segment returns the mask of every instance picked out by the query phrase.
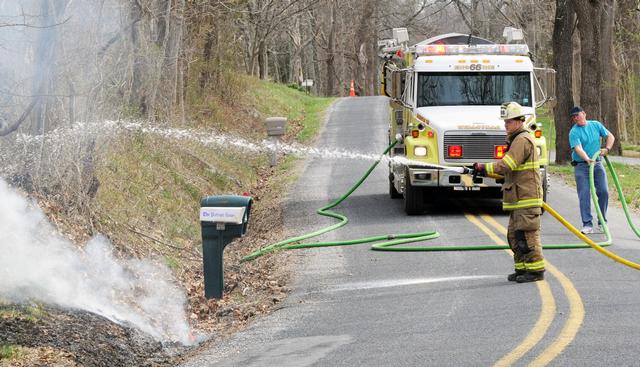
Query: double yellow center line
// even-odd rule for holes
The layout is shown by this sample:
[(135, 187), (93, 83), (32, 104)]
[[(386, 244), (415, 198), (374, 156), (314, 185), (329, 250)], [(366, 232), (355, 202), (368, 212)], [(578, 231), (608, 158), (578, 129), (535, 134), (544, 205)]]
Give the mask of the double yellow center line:
[[(528, 365), (532, 367), (545, 366), (558, 356), (575, 338), (584, 318), (584, 308), (579, 294), (569, 279), (547, 260), (545, 260), (546, 270), (559, 281), (569, 302), (570, 310), (569, 315), (560, 333), (553, 342)], [(541, 310), (538, 319), (526, 337), (510, 352), (496, 362), (494, 366), (511, 366), (519, 360), (543, 339), (555, 317), (556, 311), (556, 303), (547, 281), (536, 282), (541, 300)], [(486, 234), (498, 245), (506, 246), (508, 244), (492, 230), (479, 220), (477, 216), (466, 213), (464, 217)], [(490, 216), (482, 214), (480, 218), (506, 238), (507, 229)], [(511, 250), (505, 250), (510, 254)]]

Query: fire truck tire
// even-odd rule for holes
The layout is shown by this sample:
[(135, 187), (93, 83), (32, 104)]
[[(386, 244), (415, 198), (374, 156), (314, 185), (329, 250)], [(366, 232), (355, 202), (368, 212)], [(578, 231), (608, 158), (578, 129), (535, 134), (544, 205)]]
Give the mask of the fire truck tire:
[(393, 199), (399, 199), (403, 197), (403, 195), (398, 192), (395, 187), (394, 184), (393, 178), (393, 174), (390, 173), (389, 178), (389, 194), (392, 200)]
[(404, 208), (406, 213), (409, 215), (417, 215), (422, 214), (423, 210), (424, 196), (424, 191), (422, 187), (416, 187), (411, 185), (410, 182), (408, 172), (405, 176)]

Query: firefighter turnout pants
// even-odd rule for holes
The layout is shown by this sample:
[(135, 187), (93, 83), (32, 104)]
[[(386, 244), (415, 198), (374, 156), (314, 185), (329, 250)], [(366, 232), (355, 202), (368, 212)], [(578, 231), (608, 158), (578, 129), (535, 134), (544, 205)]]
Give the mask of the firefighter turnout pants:
[(540, 238), (541, 208), (527, 208), (525, 209), (518, 209), (511, 211), (509, 220), (507, 237), (509, 245), (514, 254), (514, 265), (516, 272), (543, 272), (545, 267)]

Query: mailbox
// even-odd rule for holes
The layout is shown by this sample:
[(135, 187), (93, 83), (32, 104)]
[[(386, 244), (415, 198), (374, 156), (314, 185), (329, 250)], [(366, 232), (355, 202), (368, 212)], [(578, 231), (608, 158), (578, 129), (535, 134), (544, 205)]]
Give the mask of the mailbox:
[(273, 149), (271, 151), (270, 159), (270, 163), (273, 168), (277, 163), (278, 148), (277, 141), (280, 138), (285, 135), (286, 129), (287, 118), (283, 117), (270, 117), (266, 118), (265, 122), (269, 139), (275, 142)]
[(286, 128), (287, 118), (283, 117), (270, 117), (265, 120), (267, 131), (267, 136), (281, 136), (285, 135)]
[(223, 250), (235, 238), (245, 236), (251, 210), (252, 198), (247, 196), (223, 195), (220, 196), (209, 196), (201, 200), (200, 217), (203, 246), (203, 262), (205, 293), (205, 298), (222, 298), (224, 286), (223, 275)]

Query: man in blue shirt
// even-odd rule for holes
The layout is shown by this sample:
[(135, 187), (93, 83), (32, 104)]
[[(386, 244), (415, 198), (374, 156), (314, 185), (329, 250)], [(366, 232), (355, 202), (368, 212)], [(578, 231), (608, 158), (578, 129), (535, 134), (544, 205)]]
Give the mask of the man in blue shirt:
[[(586, 113), (580, 106), (576, 106), (571, 109), (570, 114), (574, 124), (569, 133), (569, 141), (572, 152), (572, 163), (575, 167), (575, 177), (583, 227), (581, 232), (585, 234), (595, 233), (592, 221), (589, 176), (589, 165), (594, 163), (594, 182), (599, 205), (605, 223), (608, 204), (608, 191), (606, 174), (599, 157), (607, 155), (614, 144), (615, 138), (599, 121), (586, 119)], [(595, 162), (590, 158), (599, 151), (599, 156)], [(605, 138), (605, 148), (601, 148), (601, 137)]]

